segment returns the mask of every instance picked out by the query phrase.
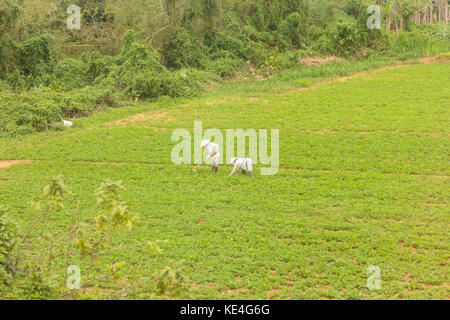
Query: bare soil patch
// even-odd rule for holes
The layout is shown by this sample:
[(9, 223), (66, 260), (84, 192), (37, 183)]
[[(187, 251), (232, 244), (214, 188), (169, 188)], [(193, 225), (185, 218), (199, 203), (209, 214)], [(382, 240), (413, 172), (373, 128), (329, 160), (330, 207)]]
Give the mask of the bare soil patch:
[(342, 59), (334, 56), (328, 56), (323, 58), (321, 57), (309, 57), (301, 59), (301, 63), (307, 66), (317, 66), (322, 64), (327, 63), (338, 61), (339, 61)]
[(32, 161), (30, 160), (2, 160), (4, 161), (0, 161), (0, 168), (7, 168), (17, 164), (24, 163), (29, 163)]
[(448, 57), (443, 57), (436, 56), (432, 57), (420, 58), (419, 61), (424, 64), (437, 63), (443, 63), (450, 62), (450, 58)]
[(220, 291), (219, 294), (222, 295), (231, 295), (231, 296), (243, 294), (249, 291), (249, 289), (247, 288), (240, 288), (236, 289), (229, 289), (225, 291)]
[(109, 126), (113, 125), (118, 126), (126, 126), (127, 124), (142, 123), (147, 122), (153, 123), (151, 122), (161, 121), (165, 123), (166, 123), (177, 120), (172, 116), (170, 115), (166, 112), (155, 112), (153, 113), (143, 113), (137, 114), (127, 118), (122, 119), (112, 122), (108, 123)]
[(273, 299), (278, 296), (280, 295), (280, 290), (276, 288), (272, 289), (267, 292), (267, 297), (269, 300)]

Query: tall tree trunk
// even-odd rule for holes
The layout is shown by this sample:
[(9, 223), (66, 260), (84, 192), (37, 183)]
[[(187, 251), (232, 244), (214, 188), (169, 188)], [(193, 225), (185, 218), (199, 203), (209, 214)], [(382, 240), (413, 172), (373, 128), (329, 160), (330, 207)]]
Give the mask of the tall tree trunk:
[(448, 1), (444, 1), (444, 21), (447, 25), (449, 21), (449, 8)]
[(387, 12), (385, 17), (386, 21), (386, 29), (389, 30), (391, 29), (391, 25), (390, 20), (391, 12)]
[(431, 4), (429, 7), (429, 24), (432, 24), (433, 22), (433, 7)]
[(396, 2), (394, 2), (393, 10), (392, 11), (392, 16), (393, 14), (392, 18), (394, 25), (395, 30), (397, 35), (398, 35), (399, 31), (398, 29), (397, 18), (396, 12), (397, 8)]

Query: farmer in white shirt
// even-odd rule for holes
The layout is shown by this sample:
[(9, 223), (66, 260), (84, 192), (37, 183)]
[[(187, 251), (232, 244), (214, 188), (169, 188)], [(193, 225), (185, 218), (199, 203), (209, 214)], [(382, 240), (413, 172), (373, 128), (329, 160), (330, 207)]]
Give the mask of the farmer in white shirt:
[(201, 144), (201, 146), (204, 150), (206, 148), (208, 155), (205, 161), (208, 161), (210, 158), (212, 162), (212, 171), (214, 172), (218, 172), (219, 159), (220, 157), (219, 148), (218, 144), (211, 142), (208, 140), (203, 140)]
[(248, 171), (251, 178), (255, 177), (254, 176), (253, 174), (252, 161), (250, 158), (231, 158), (230, 162), (234, 167), (230, 175), (231, 176), (232, 176), (236, 173), (238, 174), (240, 169), (242, 169), (242, 173), (246, 175), (246, 171)]

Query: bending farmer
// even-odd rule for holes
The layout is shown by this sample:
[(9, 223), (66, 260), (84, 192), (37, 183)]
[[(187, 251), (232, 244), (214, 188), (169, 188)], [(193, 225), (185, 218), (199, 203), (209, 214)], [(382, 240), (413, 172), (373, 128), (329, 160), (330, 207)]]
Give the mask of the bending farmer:
[(206, 148), (208, 155), (205, 161), (208, 161), (210, 158), (212, 162), (212, 171), (214, 172), (218, 172), (219, 159), (220, 157), (219, 148), (218, 144), (211, 142), (208, 140), (203, 140), (201, 144), (201, 146), (204, 150)]
[(239, 170), (242, 169), (242, 173), (246, 175), (246, 171), (248, 171), (251, 178), (255, 177), (254, 176), (253, 174), (252, 163), (252, 159), (248, 158), (231, 158), (230, 163), (235, 166), (234, 167), (230, 175), (231, 176), (232, 176), (236, 173), (237, 174), (239, 174)]

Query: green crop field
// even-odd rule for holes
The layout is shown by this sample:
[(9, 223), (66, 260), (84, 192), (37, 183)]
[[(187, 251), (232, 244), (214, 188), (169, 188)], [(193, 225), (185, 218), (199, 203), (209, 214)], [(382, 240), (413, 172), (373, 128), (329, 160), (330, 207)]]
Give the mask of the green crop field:
[[(449, 225), (450, 77), (450, 62), (403, 65), (379, 69), (297, 90), (282, 86), (283, 79), (271, 79), (226, 86), (197, 97), (146, 103), (137, 102), (127, 107), (100, 112), (89, 118), (75, 119), (75, 127), (59, 132), (43, 132), (17, 138), (0, 138), (0, 205), (6, 206), (23, 231), (34, 215), (29, 204), (51, 177), (61, 174), (74, 194), (68, 199), (64, 210), (51, 216), (49, 222), (38, 227), (31, 236), (30, 246), (43, 249), (46, 244), (39, 235), (60, 232), (71, 224), (76, 206), (80, 217), (86, 216), (95, 203), (94, 192), (104, 179), (121, 180), (126, 189), (120, 194), (140, 217), (136, 229), (120, 231), (113, 243), (127, 249), (106, 252), (101, 260), (103, 265), (123, 261), (138, 274), (145, 275), (180, 261), (189, 280), (182, 298), (197, 299), (449, 299)], [(208, 166), (176, 165), (171, 162), (171, 151), (178, 144), (170, 139), (175, 128), (186, 128), (192, 133), (197, 120), (203, 122), (203, 128), (232, 129), (280, 129), (280, 171), (274, 176), (261, 176), (259, 164), (253, 180), (246, 176), (230, 177), (231, 165), (221, 165), (217, 174), (213, 174)], [(153, 258), (133, 244), (158, 240), (163, 252)], [(368, 290), (368, 266), (380, 267), (381, 287), (377, 290)], [(55, 260), (55, 274), (64, 272), (65, 258)], [(12, 165), (7, 160), (31, 160)], [(87, 267), (83, 261), (81, 277)], [(284, 81), (292, 85), (292, 78)]]

